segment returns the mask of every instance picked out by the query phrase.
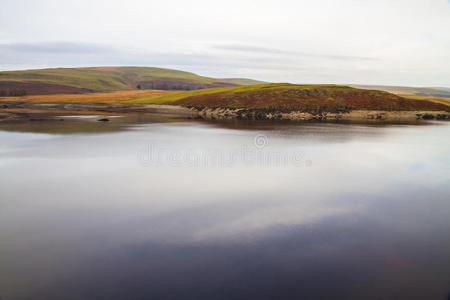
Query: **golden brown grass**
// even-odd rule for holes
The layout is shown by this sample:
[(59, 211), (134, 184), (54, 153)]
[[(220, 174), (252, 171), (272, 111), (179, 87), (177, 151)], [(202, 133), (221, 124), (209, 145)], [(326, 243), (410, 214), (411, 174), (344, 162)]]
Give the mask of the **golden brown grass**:
[(132, 90), (130, 91), (120, 91), (104, 93), (74, 94), (39, 95), (35, 95), (16, 97), (0, 97), (0, 102), (16, 102), (39, 103), (81, 103), (90, 104), (99, 103), (108, 104), (121, 103), (143, 99), (149, 99), (156, 98), (173, 93), (178, 93), (173, 91), (155, 90)]

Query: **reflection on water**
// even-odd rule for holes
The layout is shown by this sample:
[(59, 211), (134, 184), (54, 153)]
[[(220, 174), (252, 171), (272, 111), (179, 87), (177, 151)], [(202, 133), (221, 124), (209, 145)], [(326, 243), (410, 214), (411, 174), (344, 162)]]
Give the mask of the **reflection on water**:
[[(20, 132), (62, 134), (77, 134), (102, 133), (115, 132), (127, 129), (128, 126), (132, 124), (145, 124), (163, 122), (179, 122), (183, 119), (179, 117), (167, 115), (147, 114), (128, 114), (120, 116), (96, 115), (79, 115), (57, 116), (45, 119), (36, 118), (35, 121), (4, 123), (0, 122), (0, 130), (9, 131)], [(104, 118), (108, 119), (108, 122), (99, 122), (99, 120)]]
[[(437, 123), (427, 126), (375, 126), (330, 124), (244, 123), (167, 122), (142, 116), (138, 121), (126, 118), (106, 124), (86, 121), (70, 121), (71, 131), (56, 129), (61, 123), (41, 122), (42, 133), (11, 125), (0, 132), (0, 298), (7, 299), (446, 299), (450, 290), (450, 165), (449, 123)], [(151, 155), (142, 160), (142, 149), (156, 149), (158, 155)], [(288, 159), (273, 161), (273, 153)], [(220, 156), (223, 164), (212, 163)], [(245, 156), (232, 156), (245, 151)], [(86, 131), (85, 126), (98, 127)]]

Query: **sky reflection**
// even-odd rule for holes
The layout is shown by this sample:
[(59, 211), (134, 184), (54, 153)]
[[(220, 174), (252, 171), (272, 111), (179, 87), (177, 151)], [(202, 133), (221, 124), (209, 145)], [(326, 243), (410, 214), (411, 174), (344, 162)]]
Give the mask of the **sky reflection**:
[[(1, 131), (0, 186), (2, 191), (0, 217), (0, 296), (6, 299), (74, 299), (86, 298), (105, 299), (117, 298), (216, 299), (330, 298), (362, 299), (444, 299), (450, 288), (449, 276), (450, 184), (450, 145), (442, 142), (450, 132), (450, 126), (391, 126), (381, 127), (331, 124), (274, 126), (260, 130), (232, 129), (219, 125), (190, 122), (186, 123), (149, 123), (110, 133), (55, 135)], [(254, 147), (256, 134), (264, 134), (269, 142), (260, 151), (300, 151), (311, 165), (249, 165), (244, 161), (225, 167), (160, 164), (142, 164), (138, 157), (139, 149), (153, 143), (168, 151), (190, 149), (201, 151), (218, 148), (226, 154), (244, 145)]]

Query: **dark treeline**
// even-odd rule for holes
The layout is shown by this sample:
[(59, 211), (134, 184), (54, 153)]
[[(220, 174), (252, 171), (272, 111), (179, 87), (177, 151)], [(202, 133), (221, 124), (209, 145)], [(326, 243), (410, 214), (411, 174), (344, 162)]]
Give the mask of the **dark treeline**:
[(197, 86), (193, 87), (188, 85), (175, 84), (165, 83), (145, 83), (143, 84), (139, 84), (135, 87), (138, 89), (148, 89), (167, 90), (184, 90), (199, 89), (203, 88), (201, 86)]
[(13, 89), (8, 91), (6, 90), (0, 90), (0, 97), (13, 96), (23, 96), (27, 94), (26, 90), (22, 89)]
[(136, 88), (139, 89), (145, 89), (168, 90), (183, 90), (185, 91), (202, 89), (228, 87), (235, 86), (237, 85), (229, 83), (223, 82), (204, 83), (190, 82), (181, 81), (161, 80), (154, 80), (152, 81), (142, 81), (137, 83)]

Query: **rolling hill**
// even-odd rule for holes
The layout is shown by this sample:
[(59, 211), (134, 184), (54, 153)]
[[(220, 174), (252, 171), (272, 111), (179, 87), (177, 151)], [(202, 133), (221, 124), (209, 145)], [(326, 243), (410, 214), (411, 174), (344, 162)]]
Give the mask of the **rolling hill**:
[(358, 89), (339, 85), (298, 85), (282, 83), (283, 84), (270, 84), (210, 89), (166, 94), (156, 98), (135, 100), (134, 103), (145, 103), (168, 104), (187, 106), (203, 107), (280, 109), (306, 111), (310, 112), (325, 111), (336, 112), (356, 109), (371, 110), (449, 110), (450, 107), (445, 104), (422, 100), (409, 99), (383, 91)]
[(49, 94), (104, 92), (112, 91), (141, 89), (180, 90), (193, 90), (209, 88), (228, 87), (246, 84), (255, 84), (260, 82), (247, 79), (234, 78), (232, 79), (218, 79), (200, 76), (193, 73), (175, 70), (149, 67), (95, 67), (91, 68), (63, 68), (0, 72), (0, 96), (44, 95)]

